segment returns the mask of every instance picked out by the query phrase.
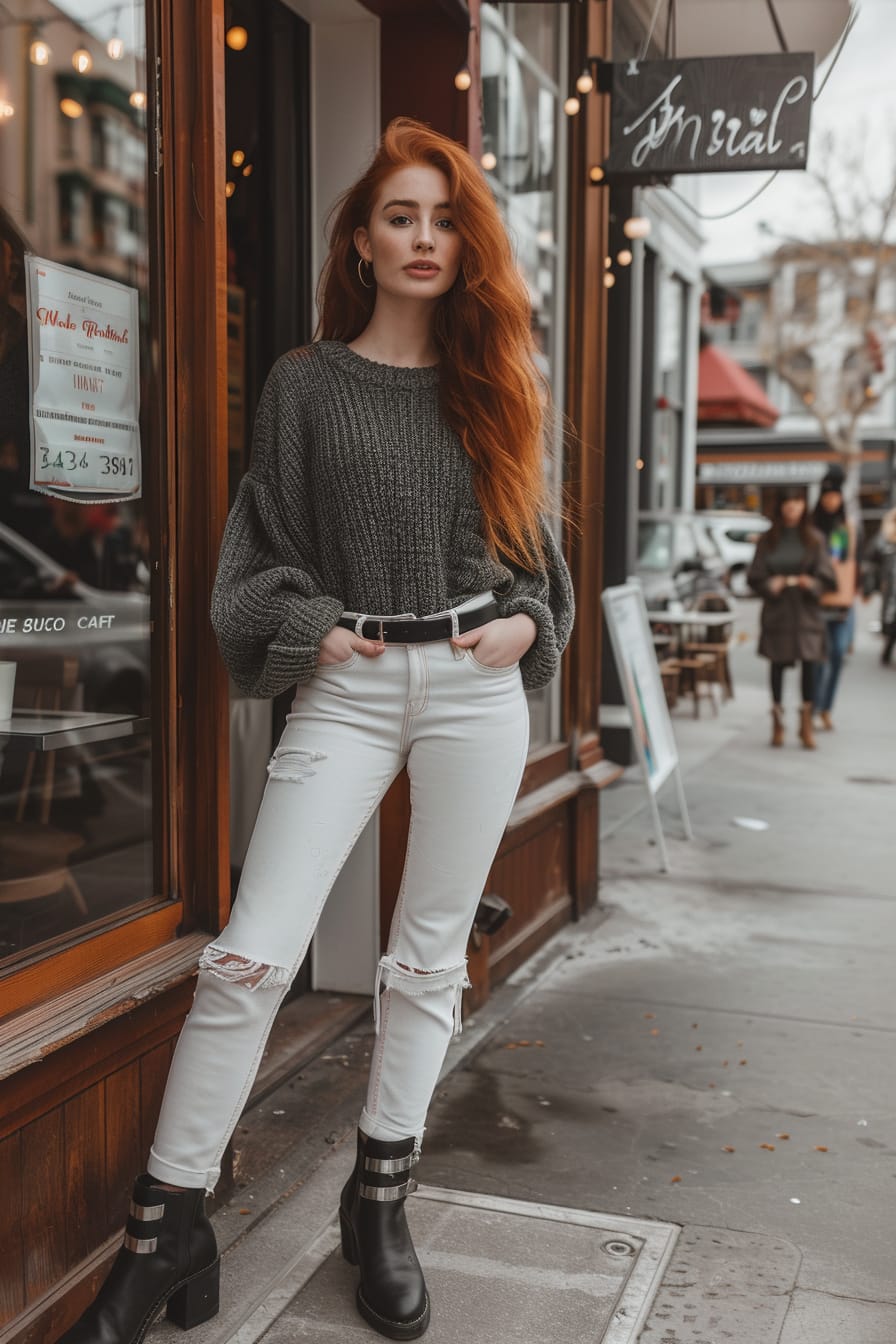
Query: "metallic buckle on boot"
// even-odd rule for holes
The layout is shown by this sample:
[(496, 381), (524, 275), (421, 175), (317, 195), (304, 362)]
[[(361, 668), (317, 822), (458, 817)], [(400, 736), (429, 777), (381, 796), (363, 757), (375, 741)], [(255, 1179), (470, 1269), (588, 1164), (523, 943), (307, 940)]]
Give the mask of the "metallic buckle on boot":
[(364, 1170), (380, 1174), (394, 1174), (410, 1170), (414, 1162), (414, 1153), (396, 1158), (384, 1159), (376, 1158), (365, 1155), (364, 1160)]
[(124, 1237), (124, 1246), (131, 1251), (138, 1254), (145, 1254), (153, 1252), (157, 1249), (158, 1237), (141, 1239), (135, 1238), (130, 1234), (126, 1233)]
[(165, 1208), (165, 1203), (149, 1206), (138, 1205), (132, 1198), (130, 1203), (129, 1214), (138, 1221), (155, 1221), (160, 1219), (164, 1216)]
[(371, 1186), (363, 1184), (358, 1185), (360, 1197), (379, 1202), (391, 1202), (403, 1198), (418, 1189), (418, 1182), (413, 1178), (409, 1178), (409, 1180), (397, 1186), (385, 1187)]

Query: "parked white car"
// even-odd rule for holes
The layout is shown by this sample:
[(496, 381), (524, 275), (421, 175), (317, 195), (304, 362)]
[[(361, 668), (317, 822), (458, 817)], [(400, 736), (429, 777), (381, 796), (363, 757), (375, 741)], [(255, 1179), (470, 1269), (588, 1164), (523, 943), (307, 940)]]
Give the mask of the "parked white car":
[(761, 535), (771, 527), (771, 521), (763, 515), (747, 512), (704, 511), (697, 516), (722, 553), (726, 567), (726, 582), (733, 595), (740, 598), (753, 595), (746, 582), (747, 572), (754, 556), (756, 543)]

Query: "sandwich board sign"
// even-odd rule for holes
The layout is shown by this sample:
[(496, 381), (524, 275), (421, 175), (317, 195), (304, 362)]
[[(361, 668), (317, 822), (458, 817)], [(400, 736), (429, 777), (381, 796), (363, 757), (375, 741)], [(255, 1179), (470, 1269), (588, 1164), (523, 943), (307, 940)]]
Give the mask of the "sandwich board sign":
[(686, 838), (693, 839), (673, 730), (652, 639), (644, 596), (639, 583), (630, 582), (604, 590), (602, 600), (605, 618), (627, 706), (633, 738), (647, 793), (660, 854), (662, 871), (669, 871), (668, 857), (656, 795), (670, 777), (674, 777)]

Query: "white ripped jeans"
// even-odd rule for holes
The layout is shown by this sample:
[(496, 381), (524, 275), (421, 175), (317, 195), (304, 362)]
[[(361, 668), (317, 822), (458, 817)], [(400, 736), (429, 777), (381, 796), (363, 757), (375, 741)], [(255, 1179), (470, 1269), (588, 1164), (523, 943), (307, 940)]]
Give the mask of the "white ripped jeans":
[(309, 683), (299, 686), (280, 741), (268, 768), (269, 775), (229, 924), (203, 953), (194, 1000), (175, 1051), (147, 1170), (156, 1180), (213, 1191), (227, 1143), (245, 1105), (274, 1017), (304, 957), (328, 893), (360, 834), (402, 766), (407, 766), (411, 791), (411, 822), (404, 870), (386, 954), (380, 959), (374, 989), (375, 1043), (361, 1128), (371, 1137), (388, 1140), (420, 1135), (450, 1038), (460, 1028), (460, 998), (467, 981), (465, 951), (471, 924), (520, 784), (528, 747), (528, 710), (518, 666), (491, 669), (445, 640), (393, 646), (374, 659), (356, 653), (344, 663), (319, 668)]

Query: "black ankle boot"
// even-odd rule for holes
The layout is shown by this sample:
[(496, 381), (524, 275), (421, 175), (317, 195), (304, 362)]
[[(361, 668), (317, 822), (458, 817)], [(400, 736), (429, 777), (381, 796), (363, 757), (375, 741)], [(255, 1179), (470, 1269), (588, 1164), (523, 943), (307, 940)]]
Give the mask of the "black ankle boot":
[(392, 1142), (371, 1139), (359, 1129), (356, 1164), (339, 1200), (343, 1255), (349, 1262), (360, 1266), (360, 1283), (357, 1294), (358, 1311), (375, 1330), (393, 1340), (413, 1340), (426, 1332), (430, 1319), (430, 1303), (423, 1276), (407, 1224), (404, 1207), (406, 1196), (417, 1187), (409, 1172), (415, 1160), (413, 1138)]
[(124, 1242), (95, 1301), (58, 1344), (140, 1344), (149, 1326), (166, 1303), (168, 1319), (185, 1331), (210, 1319), (218, 1312), (219, 1262), (214, 1232), (204, 1212), (204, 1190), (173, 1191), (159, 1187), (146, 1173), (135, 1182)]

